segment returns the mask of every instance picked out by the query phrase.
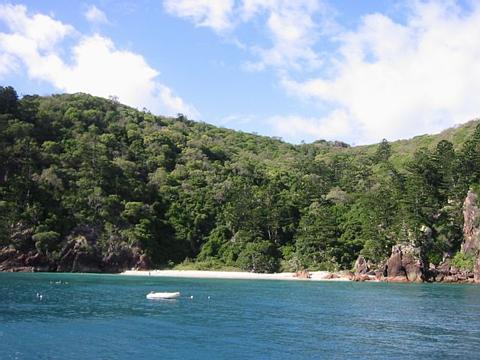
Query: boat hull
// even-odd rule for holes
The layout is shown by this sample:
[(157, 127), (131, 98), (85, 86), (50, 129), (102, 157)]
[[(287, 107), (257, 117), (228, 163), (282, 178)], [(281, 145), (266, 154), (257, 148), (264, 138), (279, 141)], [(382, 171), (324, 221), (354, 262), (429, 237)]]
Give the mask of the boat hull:
[(172, 299), (178, 298), (180, 296), (180, 292), (153, 292), (155, 293), (150, 293), (146, 295), (146, 298), (150, 300)]

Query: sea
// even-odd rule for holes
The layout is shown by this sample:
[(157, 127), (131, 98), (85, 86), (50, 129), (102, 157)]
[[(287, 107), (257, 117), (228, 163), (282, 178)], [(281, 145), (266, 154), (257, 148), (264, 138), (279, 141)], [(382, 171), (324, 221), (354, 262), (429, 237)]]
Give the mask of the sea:
[[(336, 282), (246, 280), (193, 279), (108, 275), (45, 273), (0, 273), (0, 359), (278, 359), (480, 359), (480, 286), (445, 284), (404, 284)], [(151, 291), (181, 291), (181, 296), (174, 300), (147, 300), (145, 295)]]

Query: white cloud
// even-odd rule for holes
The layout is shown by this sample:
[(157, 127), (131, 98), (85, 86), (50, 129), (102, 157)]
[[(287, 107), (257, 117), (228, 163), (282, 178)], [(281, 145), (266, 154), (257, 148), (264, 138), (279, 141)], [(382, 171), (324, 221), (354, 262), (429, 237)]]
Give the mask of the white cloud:
[[(330, 14), (322, 0), (243, 0), (235, 2), (234, 0), (164, 0), (164, 8), (172, 15), (190, 20), (197, 26), (209, 27), (218, 33), (225, 34), (225, 30), (231, 30), (243, 23), (252, 22), (259, 18), (265, 19), (262, 27), (271, 44), (270, 48), (256, 45), (246, 47), (255, 55), (256, 60), (245, 63), (248, 70), (262, 70), (269, 66), (279, 69), (289, 68), (300, 69), (305, 66), (309, 68), (317, 68), (321, 62), (320, 56), (313, 49), (319, 35), (328, 29), (327, 14)], [(322, 24), (321, 29), (313, 18), (319, 14), (322, 18)], [(235, 43), (239, 43), (237, 39), (231, 39)]]
[(188, 104), (180, 97), (174, 94), (170, 88), (166, 86), (161, 84), (157, 84), (156, 89), (158, 95), (150, 100), (153, 101), (149, 108), (155, 108), (155, 102), (160, 101), (168, 109), (172, 112), (176, 114), (181, 113), (190, 117), (198, 117), (199, 113), (197, 109), (193, 106)]
[(18, 68), (17, 64), (16, 63), (16, 59), (12, 56), (8, 54), (0, 54), (0, 76), (15, 72)]
[(99, 9), (94, 5), (90, 5), (87, 9), (84, 14), (85, 18), (90, 22), (94, 24), (107, 24), (110, 22), (109, 21), (105, 13)]
[(220, 32), (229, 29), (232, 25), (230, 17), (234, 4), (234, 0), (164, 0), (164, 7), (168, 13), (180, 17), (189, 19), (197, 26), (209, 27)]
[[(314, 51), (314, 46), (322, 32), (326, 31), (328, 22), (326, 16), (329, 12), (326, 9), (325, 5), (317, 0), (244, 0), (240, 12), (244, 21), (248, 21), (262, 14), (266, 14), (267, 18), (265, 26), (272, 45), (270, 48), (252, 47), (253, 52), (259, 56), (258, 60), (248, 64), (249, 69), (262, 70), (269, 66), (281, 69), (300, 69), (306, 66), (310, 69), (317, 68), (321, 63), (321, 58), (318, 53)], [(320, 15), (322, 19), (320, 26), (314, 19), (315, 15)]]
[(348, 138), (352, 137), (355, 131), (349, 120), (349, 115), (343, 110), (335, 110), (326, 117), (305, 117), (297, 115), (277, 116), (272, 117), (267, 121), (272, 127), (273, 134), (280, 136), (286, 140), (292, 142), (297, 142), (302, 139), (308, 141), (323, 139), (334, 140), (341, 138)]
[(43, 14), (28, 15), (25, 6), (0, 5), (0, 20), (6, 23), (11, 33), (0, 33), (0, 74), (2, 69), (2, 59), (14, 60), (15, 66), (21, 64), (25, 67), (30, 78), (47, 81), (60, 91), (73, 92), (84, 92), (103, 97), (113, 95), (118, 96), (119, 100), (129, 105), (141, 108), (145, 107), (154, 112), (173, 114), (180, 112), (192, 117), (198, 116), (198, 112), (194, 107), (187, 104), (179, 97), (174, 95), (171, 89), (157, 81), (158, 72), (149, 66), (141, 55), (128, 51), (118, 49), (110, 39), (97, 34), (90, 36), (81, 36), (79, 41), (71, 49), (71, 61), (65, 63), (55, 46), (68, 35), (74, 32), (73, 28)]
[(64, 24), (48, 16), (41, 14), (36, 14), (30, 17), (27, 14), (27, 8), (22, 5), (0, 5), (0, 19), (7, 25), (11, 32), (23, 38), (28, 39), (34, 43), (37, 49), (42, 50), (51, 48), (66, 36), (72, 33), (74, 30), (72, 26)]
[(299, 82), (286, 78), (282, 82), (290, 92), (303, 98), (318, 100), (348, 114), (348, 121), (352, 127), (359, 126), (361, 142), (373, 142), (385, 137), (392, 139), (412, 136), (420, 133), (437, 131), (461, 121), (479, 116), (478, 97), (480, 90), (480, 68), (478, 61), (480, 54), (480, 6), (476, 4), (471, 12), (464, 13), (452, 1), (418, 2), (412, 3), (406, 23), (401, 24), (382, 14), (372, 14), (364, 17), (360, 27), (354, 31), (343, 33), (339, 39), (340, 45), (335, 67), (329, 69), (332, 77), (322, 76)]
[[(267, 34), (271, 46), (251, 44), (246, 48), (256, 56), (246, 63), (246, 69), (253, 70), (274, 69), (287, 92), (316, 105), (319, 115), (306, 118), (295, 116), (280, 116), (275, 128), (283, 137), (293, 132), (301, 136), (309, 132), (317, 137), (329, 137), (333, 130), (338, 131), (337, 137), (345, 136), (363, 143), (378, 141), (384, 137), (392, 139), (439, 131), (443, 128), (480, 116), (477, 95), (480, 91), (480, 67), (477, 62), (480, 57), (480, 2), (469, 2), (469, 7), (462, 6), (456, 0), (412, 0), (404, 3), (400, 9), (404, 11), (401, 22), (381, 13), (369, 14), (360, 19), (360, 26), (349, 31), (334, 22), (335, 11), (327, 6), (323, 0), (237, 0), (235, 4), (228, 2), (228, 6), (220, 7), (211, 2), (208, 12), (201, 1), (178, 0), (176, 10), (172, 14), (190, 19), (198, 25), (209, 26), (216, 31), (226, 29), (234, 30), (242, 24), (249, 23)], [(211, 8), (215, 8), (223, 26), (214, 26), (208, 21)], [(347, 136), (346, 127), (353, 129)], [(233, 35), (242, 33), (231, 31)]]

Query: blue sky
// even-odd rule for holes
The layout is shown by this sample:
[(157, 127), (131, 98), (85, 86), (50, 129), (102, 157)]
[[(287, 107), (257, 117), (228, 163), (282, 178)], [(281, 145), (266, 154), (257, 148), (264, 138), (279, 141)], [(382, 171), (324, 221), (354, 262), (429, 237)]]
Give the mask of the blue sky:
[(40, 1), (0, 2), (0, 76), (2, 84), (14, 86), (20, 94), (42, 94), (81, 91), (104, 97), (116, 95), (120, 101), (140, 109), (146, 108), (154, 113), (171, 115), (181, 112), (193, 119), (231, 128), (271, 136), (278, 136), (295, 143), (320, 139), (341, 140), (356, 144), (377, 142), (384, 138), (392, 140), (438, 131), (479, 116), (478, 95), (480, 88), (480, 6), (478, 1), (438, 0), (434, 1), (316, 0), (193, 0), (136, 1), (116, 0), (80, 1), (46, 0)]

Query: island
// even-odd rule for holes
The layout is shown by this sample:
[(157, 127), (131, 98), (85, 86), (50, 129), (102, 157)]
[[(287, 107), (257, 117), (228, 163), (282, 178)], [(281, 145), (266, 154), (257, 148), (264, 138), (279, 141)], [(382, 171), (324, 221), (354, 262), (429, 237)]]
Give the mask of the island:
[(80, 93), (47, 96), (27, 95), (20, 98), (12, 87), (0, 87), (0, 271), (34, 271), (122, 273), (133, 269), (147, 271), (139, 274), (177, 274), (181, 271), (229, 271), (230, 277), (255, 278), (285, 278), (309, 280), (324, 278), (365, 281), (412, 282), (434, 281), (480, 283), (480, 222), (478, 197), (480, 193), (480, 124), (474, 120), (434, 135), (421, 135), (412, 139), (353, 147), (343, 142), (320, 140), (307, 144), (291, 144), (275, 138), (226, 129), (191, 120), (180, 114), (176, 117), (158, 116), (123, 105), (113, 98), (106, 99)]

